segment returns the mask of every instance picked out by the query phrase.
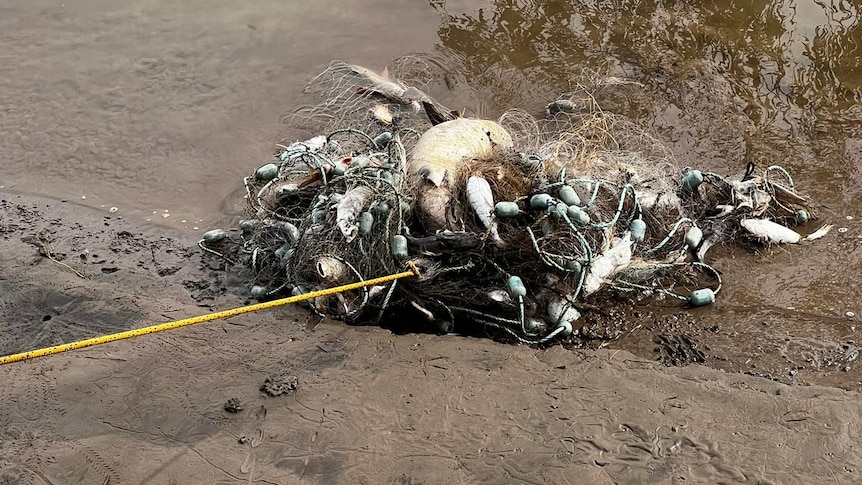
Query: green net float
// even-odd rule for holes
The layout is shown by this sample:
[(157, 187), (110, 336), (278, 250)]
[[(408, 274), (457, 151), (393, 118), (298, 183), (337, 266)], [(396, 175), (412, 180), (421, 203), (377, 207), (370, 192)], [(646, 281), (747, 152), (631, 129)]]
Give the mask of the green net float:
[[(307, 293), (306, 289), (300, 285), (292, 287), (291, 294), (293, 297), (297, 297), (303, 295)], [(306, 301), (302, 301), (298, 302), (298, 304), (305, 307), (309, 307), (309, 303), (306, 299)]]
[(300, 239), (301, 235), (300, 231), (297, 226), (289, 222), (284, 221), (281, 223), (281, 227), (288, 236), (293, 244)]
[(507, 288), (510, 294), (514, 297), (522, 297), (526, 296), (527, 292), (523, 282), (520, 277), (516, 276), (510, 276), (507, 281)]
[(259, 301), (264, 299), (267, 297), (268, 291), (266, 287), (258, 285), (256, 285), (251, 288), (251, 297)]
[(689, 298), (689, 302), (692, 307), (697, 307), (709, 305), (715, 302), (715, 294), (713, 290), (709, 288), (704, 288), (696, 290), (691, 293)]
[(245, 234), (249, 234), (253, 232), (257, 226), (258, 221), (253, 219), (249, 220), (245, 220), (241, 221), (239, 225), (242, 233)]
[(548, 194), (541, 193), (543, 194), (537, 194), (531, 197), (530, 202), (530, 207), (537, 209), (545, 209), (551, 205), (552, 201), (552, 197)]
[(326, 217), (327, 213), (327, 210), (323, 209), (317, 209), (313, 211), (312, 212), (312, 222), (315, 223), (319, 223), (324, 221)]
[(553, 206), (549, 207), (548, 210), (551, 216), (555, 218), (562, 218), (564, 214), (568, 213), (568, 206), (563, 202), (559, 202)]
[(391, 250), (392, 256), (399, 260), (406, 259), (408, 255), (407, 244), (407, 240), (405, 236), (401, 235), (396, 235), (392, 237), (391, 246)]
[(565, 267), (568, 271), (579, 274), (582, 270), (582, 266), (580, 262), (576, 260), (571, 259), (567, 259), (565, 263)]
[(810, 218), (809, 214), (808, 213), (805, 209), (800, 209), (795, 212), (795, 219), (797, 224), (804, 224), (808, 222)]
[(502, 201), (495, 204), (495, 213), (496, 217), (501, 218), (513, 218), (518, 216), (520, 212), (519, 206), (514, 202), (506, 201)]
[(644, 240), (646, 231), (646, 224), (642, 219), (638, 218), (638, 219), (633, 220), (630, 226), (631, 235), (632, 239), (636, 242), (640, 242)]
[(579, 207), (575, 206), (569, 206), (567, 210), (567, 214), (570, 220), (575, 223), (583, 226), (589, 224), (591, 219), (588, 213), (587, 213)]
[(269, 181), (277, 177), (279, 171), (278, 166), (272, 163), (268, 163), (258, 168), (255, 172), (255, 179), (262, 181)]
[(225, 231), (221, 229), (214, 229), (204, 233), (202, 237), (205, 244), (209, 245), (213, 244), (217, 244), (225, 239), (226, 235)]
[(283, 259), (285, 254), (291, 249), (291, 247), (290, 243), (286, 243), (282, 245), (274, 252), (274, 253), (277, 258), (281, 260), (282, 259)]
[(375, 217), (380, 218), (385, 217), (388, 213), (390, 209), (389, 204), (385, 202), (376, 202), (371, 205), (369, 210)]
[(373, 215), (369, 212), (362, 212), (358, 218), (358, 226), (360, 235), (366, 235), (370, 232), (373, 225), (374, 219)]
[(564, 321), (559, 324), (558, 328), (560, 328), (559, 335), (563, 337), (567, 337), (573, 334), (573, 327), (571, 321)]
[(393, 136), (391, 132), (384, 132), (379, 135), (373, 139), (376, 146), (381, 150), (386, 148), (392, 140)]
[(568, 185), (563, 185), (559, 190), (559, 199), (568, 205), (580, 206), (581, 202), (577, 193), (574, 188)]
[(703, 237), (703, 233), (701, 229), (696, 226), (692, 226), (685, 234), (685, 243), (689, 248), (693, 250), (700, 246)]
[(337, 164), (333, 170), (333, 175), (336, 176), (341, 176), (345, 175), (347, 168), (343, 165), (341, 164)]
[(689, 191), (694, 191), (703, 183), (704, 179), (702, 173), (698, 170), (691, 170), (684, 175), (682, 179), (682, 187)]

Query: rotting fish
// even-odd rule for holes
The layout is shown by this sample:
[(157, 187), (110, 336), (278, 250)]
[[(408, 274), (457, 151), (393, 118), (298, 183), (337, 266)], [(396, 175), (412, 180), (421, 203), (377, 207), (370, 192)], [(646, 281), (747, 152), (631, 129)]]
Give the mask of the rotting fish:
[(474, 176), (470, 176), (467, 181), (466, 192), (468, 202), (484, 226), (488, 230), (493, 241), (498, 244), (503, 244), (498, 232), (496, 222), (493, 216), (494, 208), (494, 204), (493, 194), (490, 185), (487, 180), (481, 177)]
[(338, 203), (336, 207), (336, 225), (345, 237), (347, 243), (351, 242), (357, 237), (359, 230), (357, 220), (359, 215), (371, 201), (374, 194), (371, 188), (364, 186), (357, 186), (345, 192), (344, 196)]
[(502, 126), (493, 121), (467, 118), (459, 118), (430, 127), (419, 139), (408, 162), (407, 169), (412, 185), (417, 188), (417, 208), (424, 217), (428, 230), (441, 229), (447, 227), (447, 210), (450, 206), (452, 195), (450, 187), (459, 165), (465, 160), (487, 160), (493, 158), (499, 149), (509, 149), (513, 146), (512, 137)]
[(606, 280), (618, 272), (626, 268), (632, 261), (632, 247), (633, 241), (629, 232), (625, 232), (622, 237), (616, 241), (605, 251), (600, 255), (592, 260), (589, 266), (589, 270), (584, 280), (583, 289), (583, 294), (586, 296), (597, 291)]
[(823, 237), (829, 233), (833, 226), (828, 224), (822, 226), (816, 231), (808, 236), (804, 237), (794, 230), (770, 220), (766, 219), (744, 219), (740, 221), (740, 225), (750, 233), (765, 242), (778, 244), (785, 243), (795, 244), (804, 241), (812, 241)]

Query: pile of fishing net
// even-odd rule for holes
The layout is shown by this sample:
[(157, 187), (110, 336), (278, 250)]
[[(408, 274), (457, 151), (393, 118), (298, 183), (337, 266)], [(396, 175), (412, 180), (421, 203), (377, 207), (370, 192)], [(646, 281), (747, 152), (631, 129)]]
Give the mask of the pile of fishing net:
[[(580, 325), (582, 309), (613, 303), (604, 293), (623, 291), (678, 299), (691, 306), (710, 305), (721, 288), (720, 273), (704, 261), (710, 246), (724, 241), (799, 242), (803, 238), (790, 228), (816, 217), (806, 198), (796, 193), (789, 173), (777, 166), (758, 171), (751, 164), (741, 176), (728, 178), (690, 168), (679, 169), (667, 147), (629, 122), (593, 107), (583, 110), (583, 93), (570, 93), (549, 104), (544, 120), (513, 109), (496, 121), (466, 117), (445, 108), (421, 90), (353, 65), (336, 62), (312, 83), (326, 101), (303, 112), (302, 119), (327, 131), (310, 139), (279, 146), (274, 158), (244, 179), (249, 216), (235, 232), (209, 231), (201, 242), (201, 248), (249, 271), (252, 297), (263, 301), (353, 283), (404, 271), (409, 262), (419, 269), (419, 276), (312, 299), (306, 307), (318, 315), (359, 323), (378, 323), (395, 315), (415, 314), (448, 333), (482, 325), (523, 342), (537, 343), (572, 334)], [(807, 239), (826, 234), (827, 225)]]

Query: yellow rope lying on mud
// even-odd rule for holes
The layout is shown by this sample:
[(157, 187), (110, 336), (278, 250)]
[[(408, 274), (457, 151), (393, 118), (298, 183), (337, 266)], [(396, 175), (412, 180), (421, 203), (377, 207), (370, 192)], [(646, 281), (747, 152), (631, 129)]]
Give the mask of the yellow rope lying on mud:
[(181, 320), (174, 321), (83, 340), (6, 356), (0, 357), (0, 365), (7, 364), (92, 346), (129, 338), (234, 316), (242, 314), (300, 302), (320, 297), (327, 296), (364, 287), (380, 284), (411, 276), (420, 276), (417, 268), (412, 262), (408, 262), (409, 271), (312, 292), (300, 295), (208, 314)]

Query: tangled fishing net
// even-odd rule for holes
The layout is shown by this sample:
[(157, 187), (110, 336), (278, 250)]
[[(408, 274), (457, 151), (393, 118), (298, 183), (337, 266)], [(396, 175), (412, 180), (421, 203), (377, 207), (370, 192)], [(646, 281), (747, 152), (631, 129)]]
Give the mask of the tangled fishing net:
[[(602, 292), (621, 291), (673, 297), (695, 307), (712, 303), (721, 286), (720, 274), (704, 260), (710, 246), (726, 241), (795, 242), (805, 239), (790, 228), (816, 217), (806, 198), (795, 192), (791, 176), (775, 165), (758, 173), (751, 164), (743, 175), (733, 179), (689, 168), (680, 169), (667, 147), (626, 120), (603, 112), (590, 101), (589, 91), (567, 94), (548, 105), (545, 119), (512, 109), (495, 122), (464, 118), (440, 105), (417, 87), (428, 81), (430, 69), (419, 61), (398, 63), (397, 82), (358, 66), (335, 62), (308, 86), (325, 101), (297, 113), (292, 122), (322, 129), (322, 136), (279, 146), (272, 160), (244, 179), (249, 216), (229, 238), (220, 229), (206, 233), (200, 247), (252, 272), (251, 296), (260, 300), (303, 294), (404, 271), (409, 261), (419, 269), (419, 276), (312, 299), (306, 307), (318, 315), (360, 323), (377, 323), (393, 315), (412, 313), (448, 331), (479, 325), (525, 343), (538, 343), (572, 334), (584, 308), (609, 302)], [(825, 226), (809, 240), (829, 231)]]

